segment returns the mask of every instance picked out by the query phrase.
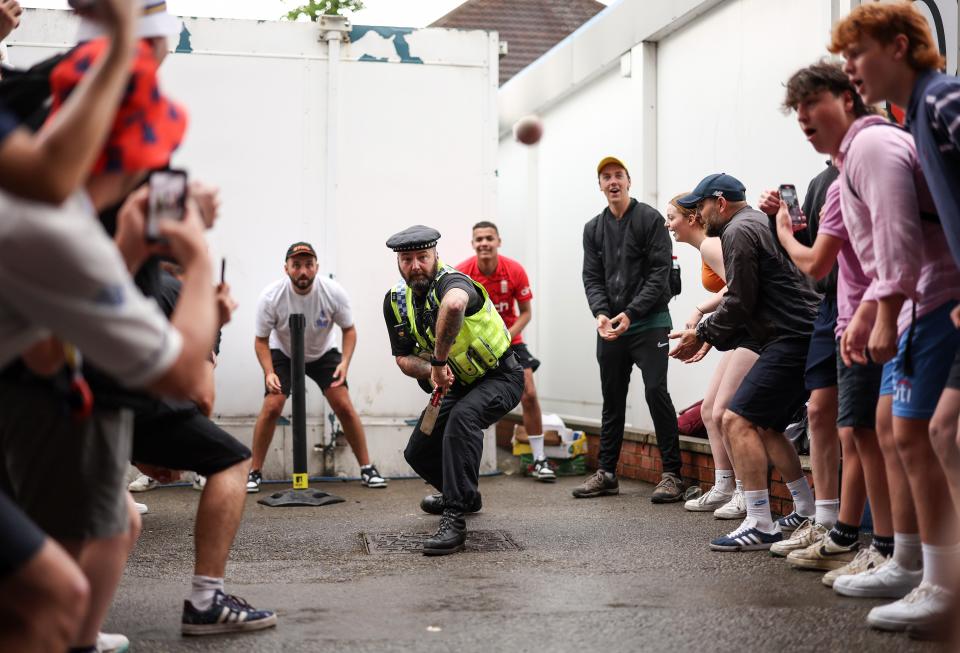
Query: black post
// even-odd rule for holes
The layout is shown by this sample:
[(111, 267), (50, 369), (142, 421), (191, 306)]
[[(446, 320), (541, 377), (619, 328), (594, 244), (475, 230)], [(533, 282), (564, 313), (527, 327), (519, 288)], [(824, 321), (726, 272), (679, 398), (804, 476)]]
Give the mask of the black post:
[(306, 321), (303, 314), (292, 314), (289, 318), (289, 323), (291, 338), (291, 364), (292, 368), (291, 383), (293, 447), (293, 488), (298, 489), (307, 489), (308, 483), (306, 448), (305, 366), (304, 351), (304, 334)]
[(309, 489), (308, 477), (306, 431), (305, 374), (304, 339), (306, 321), (304, 314), (292, 314), (288, 320), (291, 334), (291, 376), (293, 451), (293, 489), (274, 493), (257, 502), (269, 506), (319, 506), (344, 502), (343, 498), (328, 493)]

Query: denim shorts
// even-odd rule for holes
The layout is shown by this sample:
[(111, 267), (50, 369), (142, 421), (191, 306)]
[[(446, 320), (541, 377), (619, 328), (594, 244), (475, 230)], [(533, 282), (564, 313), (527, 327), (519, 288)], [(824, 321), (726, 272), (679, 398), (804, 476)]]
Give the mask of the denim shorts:
[(899, 338), (897, 355), (885, 364), (880, 391), (880, 396), (893, 395), (893, 416), (910, 419), (930, 419), (934, 413), (941, 394), (950, 375), (957, 351), (960, 346), (960, 331), (953, 326), (948, 314), (958, 302), (950, 301), (917, 320), (914, 325), (911, 345), (912, 375), (907, 375), (904, 370), (904, 359), (909, 330)]

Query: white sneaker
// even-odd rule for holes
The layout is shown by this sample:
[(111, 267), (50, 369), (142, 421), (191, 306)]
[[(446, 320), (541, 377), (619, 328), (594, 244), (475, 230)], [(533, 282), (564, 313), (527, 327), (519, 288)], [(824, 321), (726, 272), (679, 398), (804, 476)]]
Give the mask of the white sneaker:
[(861, 598), (902, 598), (908, 594), (921, 583), (923, 574), (922, 570), (912, 571), (905, 569), (891, 559), (885, 564), (855, 575), (840, 576), (834, 580), (833, 588), (836, 593), (845, 596)]
[(950, 591), (942, 587), (927, 582), (923, 582), (903, 598), (891, 604), (875, 607), (868, 613), (867, 620), (868, 624), (877, 629), (893, 631), (903, 631), (908, 628), (931, 629), (940, 624), (949, 614), (953, 597)]
[(835, 580), (841, 576), (850, 575), (856, 575), (873, 569), (887, 562), (888, 558), (880, 553), (874, 546), (870, 546), (859, 551), (852, 561), (840, 568), (828, 571), (822, 578), (822, 583), (829, 587), (833, 587)]
[(745, 519), (747, 513), (745, 499), (742, 489), (737, 488), (728, 502), (724, 505), (714, 511), (714, 517), (717, 519), (731, 520), (736, 519)]
[(770, 551), (771, 555), (778, 557), (785, 557), (792, 552), (798, 550), (805, 549), (812, 545), (821, 541), (828, 531), (825, 527), (810, 520), (807, 520), (798, 528), (793, 532), (789, 539), (784, 540), (771, 546)]
[(143, 515), (149, 512), (148, 506), (146, 504), (138, 502), (134, 502), (136, 510), (137, 510), (138, 514)]
[(201, 491), (204, 489), (207, 480), (205, 476), (199, 474), (195, 474), (192, 486), (194, 490)]
[(143, 492), (151, 490), (160, 485), (160, 483), (154, 479), (144, 474), (140, 474), (137, 478), (128, 485), (128, 490), (131, 492)]
[(97, 653), (126, 653), (129, 649), (130, 642), (128, 638), (122, 634), (104, 633), (100, 632), (97, 637), (96, 647)]
[(728, 503), (733, 498), (733, 493), (720, 491), (715, 484), (707, 493), (702, 495), (697, 498), (686, 501), (684, 507), (687, 511), (698, 512), (712, 512)]

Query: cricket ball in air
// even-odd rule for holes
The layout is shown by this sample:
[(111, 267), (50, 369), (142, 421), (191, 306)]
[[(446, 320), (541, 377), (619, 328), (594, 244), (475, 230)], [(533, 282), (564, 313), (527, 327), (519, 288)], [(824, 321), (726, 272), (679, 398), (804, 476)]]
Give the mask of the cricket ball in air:
[(543, 134), (543, 124), (539, 117), (535, 115), (529, 115), (521, 118), (514, 124), (514, 135), (517, 141), (526, 145), (532, 145), (537, 143), (541, 138)]

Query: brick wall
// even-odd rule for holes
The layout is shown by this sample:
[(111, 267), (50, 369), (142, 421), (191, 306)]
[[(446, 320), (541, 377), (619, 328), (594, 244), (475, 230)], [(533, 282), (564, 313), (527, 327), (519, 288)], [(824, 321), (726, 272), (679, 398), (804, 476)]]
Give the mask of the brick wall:
[[(616, 474), (624, 478), (639, 480), (654, 484), (660, 481), (662, 470), (661, 458), (654, 434), (646, 431), (626, 429)], [(712, 487), (715, 477), (713, 460), (709, 442), (705, 439), (680, 435), (682, 475), (687, 486), (698, 484), (704, 492)], [(784, 481), (776, 470), (770, 469), (769, 476), (771, 510), (776, 514), (788, 514), (792, 509), (792, 499)], [(585, 431), (588, 439), (587, 464), (592, 469), (596, 469), (598, 464), (599, 444), (598, 426), (593, 423), (567, 422), (568, 428)], [(509, 448), (514, 425), (520, 420), (511, 414), (497, 425), (497, 446)], [(807, 457), (801, 455), (801, 461), (812, 488), (813, 482)]]

